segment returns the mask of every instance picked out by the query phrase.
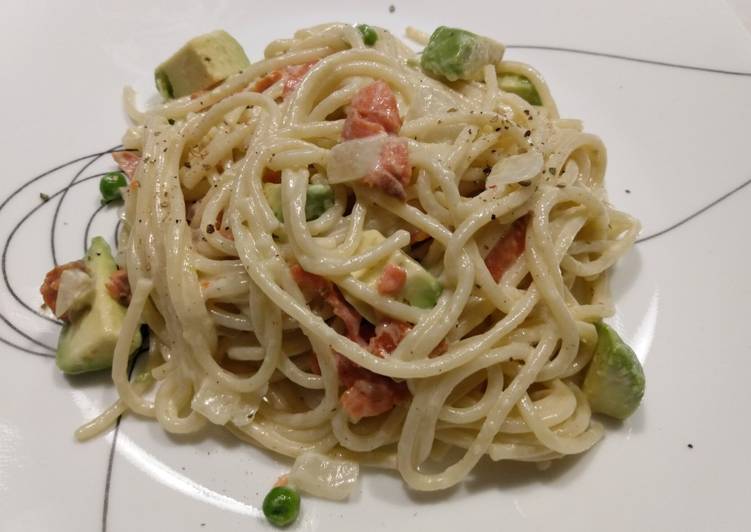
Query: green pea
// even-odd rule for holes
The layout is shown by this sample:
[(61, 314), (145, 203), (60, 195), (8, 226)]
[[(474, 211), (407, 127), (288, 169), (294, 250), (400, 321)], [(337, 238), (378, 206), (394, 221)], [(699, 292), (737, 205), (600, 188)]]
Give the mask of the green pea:
[(329, 185), (321, 184), (310, 184), (307, 189), (306, 198), (306, 220), (308, 221), (316, 219), (334, 205), (334, 194), (332, 189)]
[(121, 197), (119, 189), (127, 186), (127, 180), (122, 172), (109, 172), (100, 179), (99, 187), (103, 203), (108, 203)]
[(375, 29), (370, 26), (366, 24), (361, 24), (356, 26), (358, 30), (361, 34), (363, 39), (364, 44), (368, 46), (372, 46), (376, 43), (378, 39), (378, 35)]
[(300, 504), (300, 498), (298, 493), (290, 488), (286, 487), (275, 487), (265, 497), (263, 503), (263, 511), (266, 518), (270, 523), (278, 527), (284, 527), (293, 523), (297, 518), (299, 514)]

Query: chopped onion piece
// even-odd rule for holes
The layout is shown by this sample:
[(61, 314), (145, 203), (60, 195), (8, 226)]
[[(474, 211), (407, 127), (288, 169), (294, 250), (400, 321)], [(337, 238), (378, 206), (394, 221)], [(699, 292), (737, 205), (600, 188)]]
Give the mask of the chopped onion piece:
[(201, 414), (214, 424), (223, 425), (231, 421), (235, 425), (239, 427), (251, 423), (260, 405), (262, 398), (266, 391), (265, 387), (258, 392), (241, 394), (221, 390), (215, 387), (213, 381), (206, 379), (192, 399), (191, 405), (192, 409)]
[(89, 305), (93, 296), (94, 285), (91, 276), (86, 272), (79, 269), (67, 269), (61, 273), (55, 309), (57, 317), (61, 317), (67, 314), (71, 311), (77, 311)]
[(288, 476), (289, 485), (297, 489), (318, 497), (333, 500), (344, 500), (350, 496), (356, 484), (359, 473), (359, 465), (354, 462), (334, 458), (317, 453), (309, 452), (298, 456)]
[(486, 188), (493, 185), (497, 186), (529, 180), (531, 180), (542, 172), (544, 164), (544, 160), (542, 154), (537, 151), (531, 150), (523, 154), (510, 156), (501, 160), (494, 166), (487, 179), (486, 184)]
[(389, 137), (384, 133), (360, 139), (349, 140), (336, 145), (331, 149), (327, 166), (327, 175), (329, 183), (333, 184), (357, 180), (369, 174), (377, 166), (383, 145)]

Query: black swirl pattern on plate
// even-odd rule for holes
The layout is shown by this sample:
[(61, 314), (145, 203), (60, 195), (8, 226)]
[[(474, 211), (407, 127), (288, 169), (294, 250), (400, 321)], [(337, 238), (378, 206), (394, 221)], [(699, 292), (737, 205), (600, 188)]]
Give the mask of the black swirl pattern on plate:
[[(11, 281), (8, 269), (8, 261), (10, 256), (20, 243), (17, 238), (20, 229), (44, 208), (55, 205), (50, 228), (49, 248), (53, 267), (58, 265), (58, 256), (54, 238), (59, 229), (61, 208), (68, 194), (80, 189), (84, 186), (97, 186), (98, 179), (107, 172), (86, 174), (87, 170), (103, 156), (122, 150), (121, 145), (109, 149), (76, 158), (30, 178), (15, 189), (0, 204), (0, 214), (6, 212), (20, 200), (21, 193), (28, 190), (34, 185), (43, 185), (46, 190), (54, 190), (41, 198), (28, 205), (28, 209), (22, 209), (20, 217), (12, 222), (7, 238), (3, 243), (0, 267), (5, 290), (24, 313), (32, 314), (39, 322), (41, 327), (55, 326), (60, 327), (63, 323), (40, 309), (40, 300), (25, 301), (19, 294)], [(13, 331), (34, 346), (25, 346), (0, 334), (0, 342), (28, 354), (45, 357), (54, 357), (55, 348), (38, 339), (35, 332), (24, 331), (18, 320), (0, 310), (0, 319)], [(104, 206), (97, 204), (87, 221), (83, 247), (85, 251), (89, 231), (97, 215), (103, 210)], [(77, 163), (83, 163), (81, 167), (70, 178), (70, 173)], [(61, 181), (66, 184), (56, 189)]]

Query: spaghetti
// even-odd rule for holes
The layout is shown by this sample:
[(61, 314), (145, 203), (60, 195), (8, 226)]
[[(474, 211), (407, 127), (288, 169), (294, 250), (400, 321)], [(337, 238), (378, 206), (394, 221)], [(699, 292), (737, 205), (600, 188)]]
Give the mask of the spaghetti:
[[(108, 422), (125, 409), (156, 418), (168, 432), (196, 432), (208, 422), (224, 425), (243, 440), (293, 458), (311, 452), (397, 470), (412, 489), (439, 490), (461, 482), (481, 458), (542, 462), (589, 449), (603, 434), (579, 385), (598, 341), (594, 323), (614, 312), (608, 288), (608, 269), (634, 244), (639, 222), (609, 206), (603, 183), (607, 151), (599, 138), (583, 131), (579, 120), (561, 119), (545, 82), (530, 66), (506, 60), (484, 66), (481, 80), (446, 82), (427, 76), (409, 48), (383, 29), (371, 47), (352, 25), (328, 24), (296, 32), (293, 38), (271, 42), (263, 58), (211, 89), (138, 112), (129, 89), (125, 101), (134, 124), (124, 136), (124, 146), (140, 156), (126, 200), (118, 260), (135, 290), (111, 371), (122, 401), (107, 414)], [(127, 349), (139, 318), (150, 328), (148, 374), (157, 384), (153, 399), (127, 380)], [(441, 287), (434, 302), (414, 304), (402, 296), (409, 267), (420, 268)], [(524, 75), (540, 96), (536, 106), (498, 84), (502, 74)], [(314, 219), (307, 210), (313, 185), (331, 187), (331, 204)], [(100, 431), (106, 423), (90, 423), (78, 433), (82, 439)], [(357, 169), (369, 161), (367, 153), (375, 153), (368, 176)], [(393, 98), (396, 109), (367, 106)], [(276, 185), (278, 205), (273, 204), (266, 185)]]

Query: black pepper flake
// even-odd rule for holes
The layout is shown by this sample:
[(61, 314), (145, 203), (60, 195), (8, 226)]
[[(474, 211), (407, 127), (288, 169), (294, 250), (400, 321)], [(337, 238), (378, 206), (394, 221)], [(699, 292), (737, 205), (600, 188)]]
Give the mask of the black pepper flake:
[(630, 189), (625, 189), (625, 193), (629, 194), (631, 193)]
[(170, 119), (169, 117), (168, 122), (170, 125), (174, 125), (175, 124), (175, 120), (171, 118)]
[(557, 171), (558, 170), (554, 167), (550, 167), (548, 170), (550, 174), (555, 175)]
[(530, 136), (531, 135), (531, 131), (530, 130), (526, 130), (523, 136), (525, 137), (525, 138)]
[(48, 194), (44, 193), (40, 193), (39, 196), (41, 200), (41, 201), (45, 202), (49, 201), (50, 197)]
[(501, 127), (497, 127), (496, 129), (495, 127), (495, 132), (497, 132), (501, 131)]
[(492, 170), (491, 167), (485, 167), (484, 169), (483, 167), (483, 172), (486, 176), (490, 174), (491, 170)]
[(496, 215), (494, 214), (491, 215), (491, 220), (495, 220), (496, 219)]
[(215, 232), (215, 228), (213, 224), (208, 224), (206, 228), (206, 232), (207, 234), (211, 234)]
[(204, 59), (204, 61), (209, 62), (211, 61), (211, 58), (207, 56), (205, 56)]
[(191, 163), (186, 161), (184, 164), (185, 167), (189, 169), (191, 169), (192, 168)]
[(389, 11), (389, 13), (394, 13), (396, 9), (395, 5), (391, 4), (388, 9)]
[(519, 184), (523, 187), (527, 187), (531, 185), (531, 181), (527, 180), (524, 180), (519, 182)]
[(686, 446), (690, 449), (693, 449), (694, 447), (692, 443), (690, 443)]

